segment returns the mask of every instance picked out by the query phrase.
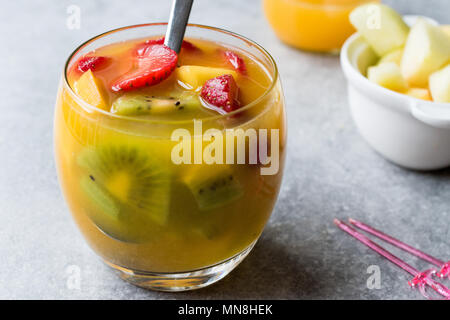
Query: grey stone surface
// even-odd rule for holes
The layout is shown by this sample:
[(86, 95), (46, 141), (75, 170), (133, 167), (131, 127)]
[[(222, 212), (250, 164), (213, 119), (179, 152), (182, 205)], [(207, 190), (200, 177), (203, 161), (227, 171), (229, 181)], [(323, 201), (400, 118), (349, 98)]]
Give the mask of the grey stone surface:
[[(66, 57), (81, 42), (104, 31), (124, 25), (167, 20), (170, 2), (149, 0), (119, 1), (55, 0), (3, 2), (0, 14), (0, 94), (0, 270), (0, 298), (9, 299), (101, 299), (253, 298), (278, 299), (421, 299), (420, 294), (407, 288), (408, 275), (385, 261), (337, 229), (332, 222), (334, 217), (354, 217), (368, 222), (436, 256), (448, 258), (450, 243), (450, 171), (421, 173), (404, 170), (386, 161), (373, 151), (358, 134), (349, 115), (346, 97), (346, 85), (337, 57), (301, 52), (283, 45), (277, 39), (264, 19), (260, 1), (222, 0), (195, 0), (191, 21), (220, 27), (238, 32), (262, 44), (278, 62), (286, 95), (289, 127), (289, 148), (287, 169), (278, 203), (262, 237), (249, 257), (224, 280), (208, 288), (189, 293), (171, 294), (146, 291), (123, 282), (107, 269), (86, 244), (72, 220), (59, 188), (54, 167), (52, 144), (52, 117), (58, 82)], [(446, 0), (387, 0), (403, 13), (428, 15), (449, 24), (450, 3)], [(66, 27), (67, 7), (73, 3), (81, 8), (81, 30), (70, 30)], [(381, 289), (369, 290), (366, 286), (369, 265), (378, 265), (381, 270)], [(81, 273), (81, 290), (67, 289), (68, 267), (79, 266)], [(419, 268), (425, 268), (425, 264), (400, 252), (394, 251)]]

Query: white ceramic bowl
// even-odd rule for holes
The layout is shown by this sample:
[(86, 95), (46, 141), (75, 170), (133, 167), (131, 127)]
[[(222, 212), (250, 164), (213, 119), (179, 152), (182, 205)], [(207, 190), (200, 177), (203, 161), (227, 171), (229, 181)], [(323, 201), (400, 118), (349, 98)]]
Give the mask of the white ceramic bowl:
[[(376, 55), (357, 32), (347, 40), (341, 51), (341, 65), (348, 82), (348, 95), (351, 113), (358, 129), (362, 135), (372, 147), (387, 159), (401, 166), (417, 170), (431, 170), (440, 169), (450, 166), (450, 104), (442, 104), (421, 100), (386, 89), (369, 81), (365, 76), (365, 72), (368, 66), (376, 63)], [(408, 23), (412, 17), (405, 17)]]

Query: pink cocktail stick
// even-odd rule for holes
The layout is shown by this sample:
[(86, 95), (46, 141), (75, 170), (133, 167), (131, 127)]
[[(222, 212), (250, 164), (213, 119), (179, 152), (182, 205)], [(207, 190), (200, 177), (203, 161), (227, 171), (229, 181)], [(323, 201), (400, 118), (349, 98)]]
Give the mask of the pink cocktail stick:
[(354, 219), (350, 218), (349, 222), (353, 225), (397, 247), (416, 256), (437, 266), (442, 269), (436, 274), (440, 277), (450, 276), (450, 261), (446, 263), (445, 262), (423, 252), (403, 242), (380, 231), (368, 225)]
[(401, 268), (409, 273), (414, 276), (414, 279), (409, 282), (411, 286), (418, 286), (422, 294), (428, 298), (432, 298), (425, 292), (425, 286), (429, 286), (435, 291), (446, 299), (450, 300), (450, 289), (439, 283), (430, 278), (431, 270), (422, 273), (399, 258), (394, 255), (365, 236), (336, 218), (333, 222), (341, 229), (349, 234), (376, 252)]

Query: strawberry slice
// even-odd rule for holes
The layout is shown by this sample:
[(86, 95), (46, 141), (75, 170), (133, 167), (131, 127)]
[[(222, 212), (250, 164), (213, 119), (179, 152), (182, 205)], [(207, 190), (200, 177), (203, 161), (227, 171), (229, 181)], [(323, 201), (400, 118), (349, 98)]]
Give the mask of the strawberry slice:
[(165, 38), (166, 37), (163, 37), (155, 39), (150, 39), (145, 41), (145, 44), (164, 44)]
[(228, 113), (237, 109), (241, 106), (240, 105), (237, 99), (239, 89), (232, 75), (226, 74), (215, 78), (208, 80), (203, 86), (200, 94), (204, 101), (211, 105), (216, 107)]
[(170, 75), (176, 67), (178, 59), (176, 52), (162, 44), (151, 44), (140, 50), (135, 58), (135, 66), (127, 73), (115, 80), (111, 87), (113, 91), (129, 90), (146, 86), (154, 85), (159, 83), (170, 76)]
[(104, 66), (105, 66), (106, 63), (108, 59), (107, 57), (99, 56), (88, 56), (82, 58), (77, 62), (77, 66), (78, 70), (84, 73), (85, 72), (89, 70), (95, 71), (96, 70)]
[(247, 70), (246, 71), (246, 66), (244, 60), (236, 53), (232, 51), (228, 50), (224, 52), (224, 55), (227, 61), (238, 71), (243, 74), (246, 74)]
[[(151, 39), (147, 40), (143, 43), (142, 43), (137, 46), (135, 51), (136, 55), (141, 55), (144, 50), (150, 45), (159, 44), (164, 44), (165, 38), (166, 37), (161, 37), (163, 38)], [(184, 49), (192, 51), (196, 50), (200, 50), (200, 49), (190, 42), (185, 40), (183, 40), (182, 45), (182, 49)]]

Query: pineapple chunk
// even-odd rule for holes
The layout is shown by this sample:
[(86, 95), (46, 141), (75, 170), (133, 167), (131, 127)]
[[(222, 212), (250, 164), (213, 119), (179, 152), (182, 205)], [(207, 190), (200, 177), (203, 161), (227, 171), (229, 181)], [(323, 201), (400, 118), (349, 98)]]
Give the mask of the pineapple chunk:
[(412, 28), (407, 40), (401, 64), (402, 74), (411, 86), (418, 87), (426, 87), (428, 84), (429, 76), (434, 72), (441, 68), (450, 61), (450, 39), (439, 27), (435, 26), (421, 18)]
[(450, 37), (450, 25), (441, 25), (440, 28), (445, 33)]
[(436, 72), (431, 75), (429, 81), (431, 94), (434, 101), (442, 103), (450, 103), (450, 64), (441, 70)]
[(396, 49), (393, 51), (383, 56), (380, 60), (378, 64), (384, 63), (387, 62), (393, 62), (400, 66), (403, 54), (403, 48), (399, 49)]
[(350, 15), (350, 21), (354, 27), (358, 30), (373, 48), (379, 56), (383, 56), (388, 53), (404, 45), (408, 36), (409, 28), (400, 15), (393, 9), (385, 5), (372, 3), (370, 4), (362, 5), (353, 10)]
[(231, 74), (235, 80), (238, 77), (237, 73), (233, 70), (222, 68), (216, 68), (200, 66), (182, 66), (177, 69), (177, 78), (184, 84), (195, 90), (203, 85), (207, 80), (226, 74)]
[(373, 82), (381, 86), (394, 91), (402, 92), (407, 89), (407, 84), (401, 73), (400, 67), (393, 62), (386, 62), (375, 66), (368, 68), (368, 79)]
[(107, 111), (107, 96), (102, 84), (99, 79), (94, 76), (91, 70), (88, 70), (75, 82), (74, 87), (75, 91), (84, 101), (93, 106)]
[(410, 88), (405, 94), (415, 98), (429, 101), (432, 101), (430, 93), (428, 89), (418, 88)]

